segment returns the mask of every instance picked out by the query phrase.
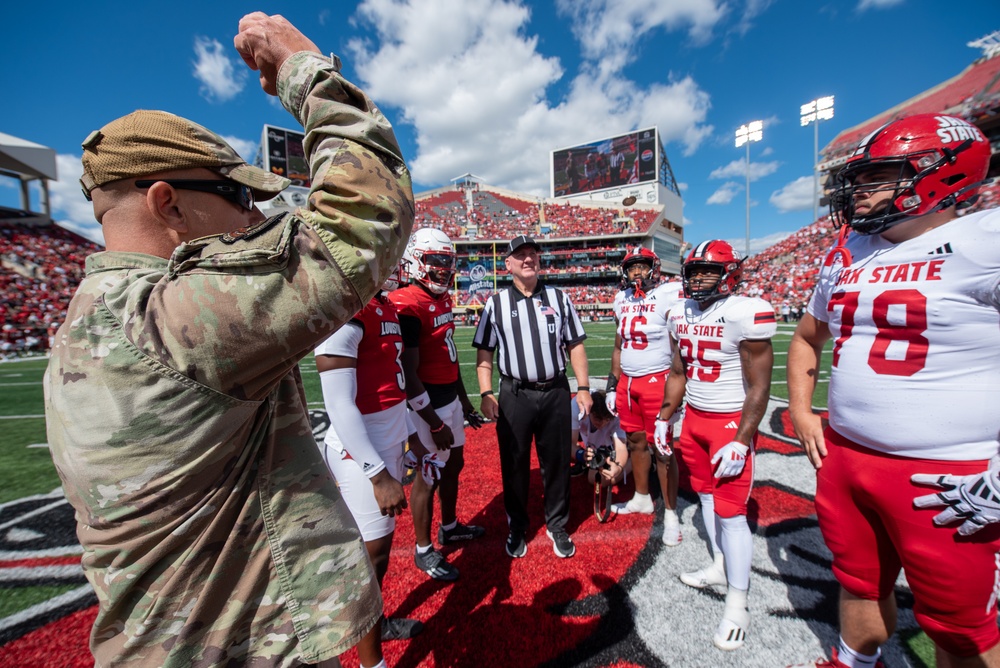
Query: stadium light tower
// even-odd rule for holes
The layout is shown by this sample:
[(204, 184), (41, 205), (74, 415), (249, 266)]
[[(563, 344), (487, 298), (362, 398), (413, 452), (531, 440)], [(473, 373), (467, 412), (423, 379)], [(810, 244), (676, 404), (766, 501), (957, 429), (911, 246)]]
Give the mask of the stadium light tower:
[(819, 172), (818, 167), (819, 163), (818, 142), (818, 121), (832, 119), (834, 115), (834, 96), (825, 96), (800, 106), (800, 121), (803, 128), (812, 122), (814, 129), (814, 144), (813, 159), (814, 163), (813, 170), (814, 174), (813, 185), (813, 223), (818, 219), (818, 184)]
[(741, 126), (736, 130), (735, 137), (735, 145), (737, 148), (746, 145), (746, 228), (745, 255), (749, 258), (750, 250), (750, 194), (749, 190), (750, 178), (750, 154), (749, 150), (751, 142), (760, 141), (762, 138), (762, 129), (763, 125), (762, 121), (757, 120)]

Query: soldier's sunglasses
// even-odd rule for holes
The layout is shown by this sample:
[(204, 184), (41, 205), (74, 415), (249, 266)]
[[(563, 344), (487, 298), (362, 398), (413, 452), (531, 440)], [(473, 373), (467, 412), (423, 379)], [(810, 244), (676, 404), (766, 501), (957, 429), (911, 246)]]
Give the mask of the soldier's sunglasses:
[(230, 180), (159, 179), (153, 180), (136, 180), (135, 185), (139, 188), (147, 188), (160, 181), (178, 189), (191, 190), (210, 193), (220, 196), (248, 210), (253, 210), (255, 200), (253, 190), (250, 186), (243, 185)]

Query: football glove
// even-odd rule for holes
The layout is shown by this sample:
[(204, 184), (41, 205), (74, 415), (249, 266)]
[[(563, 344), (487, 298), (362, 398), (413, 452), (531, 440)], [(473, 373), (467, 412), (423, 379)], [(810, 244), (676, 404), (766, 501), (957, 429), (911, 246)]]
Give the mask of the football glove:
[(611, 390), (606, 392), (605, 399), (605, 404), (608, 410), (613, 415), (617, 414), (616, 407), (616, 390)]
[(432, 486), (441, 479), (441, 472), (446, 463), (439, 459), (437, 453), (423, 455), (421, 469), (421, 475), (428, 486)]
[(418, 459), (415, 453), (411, 450), (406, 450), (403, 459), (405, 468), (410, 469), (416, 469), (419, 464)]
[(963, 520), (957, 530), (958, 534), (968, 536), (993, 523), (1000, 522), (1000, 471), (992, 468), (982, 473), (963, 476), (927, 474), (916, 474), (910, 477), (913, 483), (937, 487), (942, 491), (932, 494), (916, 497), (913, 502), (915, 507), (920, 508), (944, 507), (943, 511), (933, 518), (934, 525), (945, 526), (957, 520)]
[(475, 410), (472, 409), (464, 413), (464, 418), (473, 429), (480, 429), (486, 421), (484, 416)]
[(669, 422), (658, 418), (655, 420), (654, 437), (654, 445), (657, 451), (664, 457), (668, 457), (673, 453), (672, 446), (672, 428)]
[(711, 460), (711, 464), (714, 466), (718, 464), (714, 476), (716, 479), (737, 476), (742, 472), (744, 468), (749, 447), (737, 441), (732, 441), (719, 450)]

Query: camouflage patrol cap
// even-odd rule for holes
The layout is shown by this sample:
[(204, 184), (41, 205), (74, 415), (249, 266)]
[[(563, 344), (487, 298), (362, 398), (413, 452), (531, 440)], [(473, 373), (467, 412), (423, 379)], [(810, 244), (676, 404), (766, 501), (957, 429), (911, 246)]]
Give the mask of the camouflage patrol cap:
[(196, 168), (208, 168), (227, 178), (252, 188), (256, 201), (265, 201), (274, 197), (290, 184), (289, 180), (246, 163), (222, 137), (191, 121), (167, 112), (151, 110), (138, 110), (113, 121), (89, 135), (83, 143), (83, 175), (80, 181), (85, 193), (89, 195), (94, 188), (116, 180), (140, 177), (160, 172)]

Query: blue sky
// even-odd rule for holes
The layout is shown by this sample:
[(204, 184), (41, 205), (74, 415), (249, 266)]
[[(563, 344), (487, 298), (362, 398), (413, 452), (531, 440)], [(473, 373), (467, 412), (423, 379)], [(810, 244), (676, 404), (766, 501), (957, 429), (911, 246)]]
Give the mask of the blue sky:
[[(137, 108), (164, 109), (195, 120), (226, 136), (247, 160), (252, 159), (264, 123), (295, 128), (292, 118), (262, 91), (231, 45), (240, 16), (254, 9), (285, 15), (324, 50), (341, 54), (347, 76), (367, 90), (394, 124), (418, 192), (441, 185), (466, 171), (482, 176), (490, 184), (539, 195), (548, 195), (550, 150), (642, 127), (658, 126), (685, 202), (686, 238), (693, 242), (715, 237), (743, 240), (745, 227), (744, 150), (733, 145), (735, 128), (751, 120), (764, 120), (764, 139), (751, 146), (752, 247), (758, 248), (812, 221), (812, 128), (799, 127), (799, 105), (823, 95), (836, 97), (836, 117), (819, 125), (821, 147), (842, 131), (958, 73), (980, 53), (965, 44), (1000, 27), (1000, 3), (995, 0), (559, 0), (538, 3), (509, 0), (365, 0), (361, 2), (172, 2), (15, 3), (5, 8), (0, 43), (5, 99), (0, 108), (0, 131), (56, 149), (61, 180), (51, 188), (56, 219), (92, 235), (100, 232), (78, 187), (80, 143), (90, 131)], [(17, 205), (13, 181), (0, 178), (0, 204)]]

